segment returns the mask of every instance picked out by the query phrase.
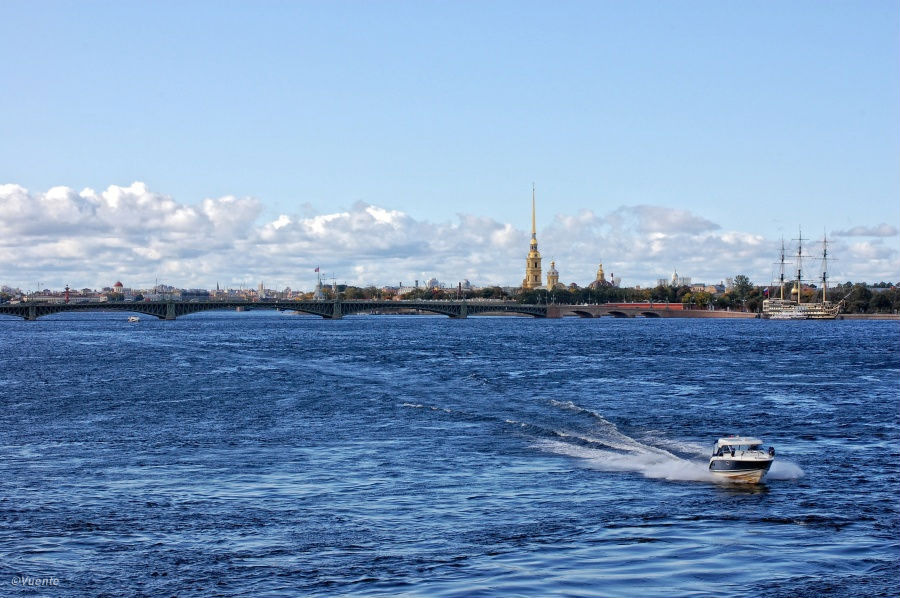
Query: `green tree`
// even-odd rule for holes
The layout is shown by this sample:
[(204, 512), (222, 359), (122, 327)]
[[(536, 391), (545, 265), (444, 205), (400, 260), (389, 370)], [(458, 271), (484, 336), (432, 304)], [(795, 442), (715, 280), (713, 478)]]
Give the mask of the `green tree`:
[(703, 291), (699, 291), (692, 294), (692, 298), (695, 304), (700, 308), (705, 308), (709, 305), (712, 300), (712, 296), (709, 292)]
[(481, 298), (490, 299), (503, 299), (505, 295), (501, 287), (497, 286), (491, 287), (485, 287), (480, 290), (478, 294)]
[(739, 274), (734, 277), (733, 284), (733, 290), (735, 295), (738, 300), (742, 300), (747, 299), (753, 289), (753, 285), (749, 278), (743, 274)]
[(863, 284), (856, 283), (852, 288), (845, 298), (845, 308), (848, 313), (868, 313), (870, 304), (873, 293)]
[(556, 289), (550, 292), (550, 296), (551, 302), (559, 304), (569, 304), (573, 303), (574, 297), (578, 291), (573, 292), (567, 289)]
[(880, 292), (873, 295), (869, 306), (877, 313), (889, 313), (892, 308), (892, 302), (887, 292)]

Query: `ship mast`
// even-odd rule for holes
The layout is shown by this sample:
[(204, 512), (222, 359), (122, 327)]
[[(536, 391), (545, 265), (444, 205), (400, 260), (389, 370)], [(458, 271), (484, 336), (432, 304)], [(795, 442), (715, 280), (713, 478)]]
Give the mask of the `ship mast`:
[(797, 304), (801, 304), (802, 294), (801, 290), (802, 288), (802, 243), (803, 239), (802, 234), (802, 228), (798, 226), (799, 237), (798, 235), (797, 262), (797, 277), (796, 281), (797, 297)]
[(783, 302), (784, 298), (785, 274), (785, 252), (784, 239), (782, 236), (781, 242), (780, 265), (780, 298)]
[(826, 303), (827, 299), (827, 236), (823, 235), (823, 246), (822, 269), (822, 282), (823, 286), (822, 303)]

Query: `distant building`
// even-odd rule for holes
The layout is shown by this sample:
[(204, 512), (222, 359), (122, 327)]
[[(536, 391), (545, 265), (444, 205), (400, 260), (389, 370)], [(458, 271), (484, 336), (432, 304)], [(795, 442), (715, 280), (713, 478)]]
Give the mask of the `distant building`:
[(672, 287), (691, 286), (691, 277), (683, 277), (678, 275), (677, 270), (674, 270), (670, 279), (661, 278), (657, 279), (657, 286), (668, 286)]
[(525, 277), (522, 284), (523, 290), (531, 290), (540, 288), (542, 275), (541, 268), (541, 256), (538, 250), (538, 244), (536, 238), (536, 222), (535, 193), (533, 185), (532, 208), (532, 229), (530, 247), (526, 260), (526, 266)]
[(547, 290), (552, 290), (560, 286), (559, 279), (559, 273), (555, 266), (555, 261), (551, 261), (551, 265), (548, 271), (547, 276), (547, 284), (546, 286)]
[(324, 295), (323, 284), (321, 278), (322, 277), (318, 277), (316, 286), (313, 295), (313, 300), (320, 301), (325, 299), (325, 293)]
[(135, 295), (131, 288), (126, 288), (121, 281), (116, 281), (113, 286), (111, 290), (112, 294), (121, 295), (123, 300), (128, 301), (132, 301)]
[(210, 294), (208, 290), (204, 289), (185, 289), (180, 291), (180, 299), (183, 301), (205, 301), (209, 299)]
[(695, 283), (690, 286), (692, 292), (704, 292), (708, 293), (713, 294), (724, 292), (724, 286), (716, 285), (709, 285), (705, 283)]
[(615, 286), (614, 281), (606, 278), (602, 263), (600, 263), (597, 271), (595, 280), (588, 285), (588, 288), (595, 289)]

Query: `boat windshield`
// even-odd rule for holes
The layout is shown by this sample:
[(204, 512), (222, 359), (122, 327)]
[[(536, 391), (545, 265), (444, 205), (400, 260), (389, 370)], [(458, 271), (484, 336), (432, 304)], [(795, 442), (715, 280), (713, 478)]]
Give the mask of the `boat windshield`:
[(762, 444), (735, 444), (731, 445), (721, 445), (717, 450), (713, 451), (720, 454), (731, 452), (754, 451), (762, 451), (763, 449)]

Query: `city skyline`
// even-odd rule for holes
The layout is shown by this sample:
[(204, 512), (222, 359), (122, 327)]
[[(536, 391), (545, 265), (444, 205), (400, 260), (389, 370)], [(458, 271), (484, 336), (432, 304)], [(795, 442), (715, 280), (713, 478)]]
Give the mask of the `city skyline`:
[(835, 281), (900, 279), (898, 156), (900, 152), (900, 76), (895, 4), (833, 5), (799, 2), (766, 5), (574, 3), (554, 10), (534, 2), (475, 4), (276, 4), (259, 7), (198, 2), (189, 4), (56, 3), (41, 6), (7, 3), (0, 10), (8, 29), (0, 48), (11, 60), (0, 64), (0, 76), (12, 92), (0, 97), (4, 144), (0, 144), (0, 284), (99, 285), (123, 278), (143, 286), (157, 279), (188, 287), (270, 280), (309, 288), (317, 264), (347, 283), (380, 285), (425, 278), (519, 285), (528, 245), (530, 182), (537, 182), (538, 230), (544, 262), (556, 261), (561, 282), (589, 282), (599, 263), (629, 284), (647, 285), (675, 270), (710, 284), (742, 272), (761, 284), (770, 281), (781, 238), (832, 236)]
[[(20, 244), (18, 250), (26, 262), (8, 261), (0, 283), (25, 289), (110, 286), (114, 280), (127, 280), (133, 288), (150, 288), (157, 282), (188, 288), (255, 286), (261, 281), (272, 281), (273, 287), (313, 288), (316, 278), (315, 267), (344, 284), (383, 286), (435, 277), (451, 286), (466, 279), (477, 285), (520, 286), (530, 232), (476, 215), (460, 215), (454, 224), (420, 221), (404, 213), (358, 202), (345, 211), (301, 217), (284, 215), (257, 226), (253, 218), (261, 209), (259, 199), (228, 196), (187, 205), (136, 182), (128, 187), (113, 186), (101, 192), (58, 187), (37, 195), (15, 185), (0, 185), (0, 205), (8, 215), (0, 225), (8, 240), (20, 228), (44, 242)], [(684, 210), (644, 205), (620, 207), (604, 215), (585, 210), (576, 215), (557, 214), (537, 232), (546, 261), (556, 261), (561, 283), (591, 283), (598, 263), (628, 286), (651, 286), (674, 271), (712, 285), (742, 272), (761, 285), (772, 281), (781, 240), (741, 231), (725, 231), (716, 223)], [(884, 223), (828, 231), (830, 254), (838, 259), (828, 267), (833, 283), (894, 281), (896, 255), (884, 241), (898, 236), (897, 227)], [(805, 230), (806, 251), (812, 258), (821, 235)], [(530, 214), (530, 192), (521, 208)], [(817, 268), (815, 258), (807, 262), (808, 272)], [(227, 275), (239, 268), (243, 268), (244, 277)], [(82, 262), (81, 255), (95, 256), (91, 263)], [(790, 248), (797, 233), (784, 239)]]

